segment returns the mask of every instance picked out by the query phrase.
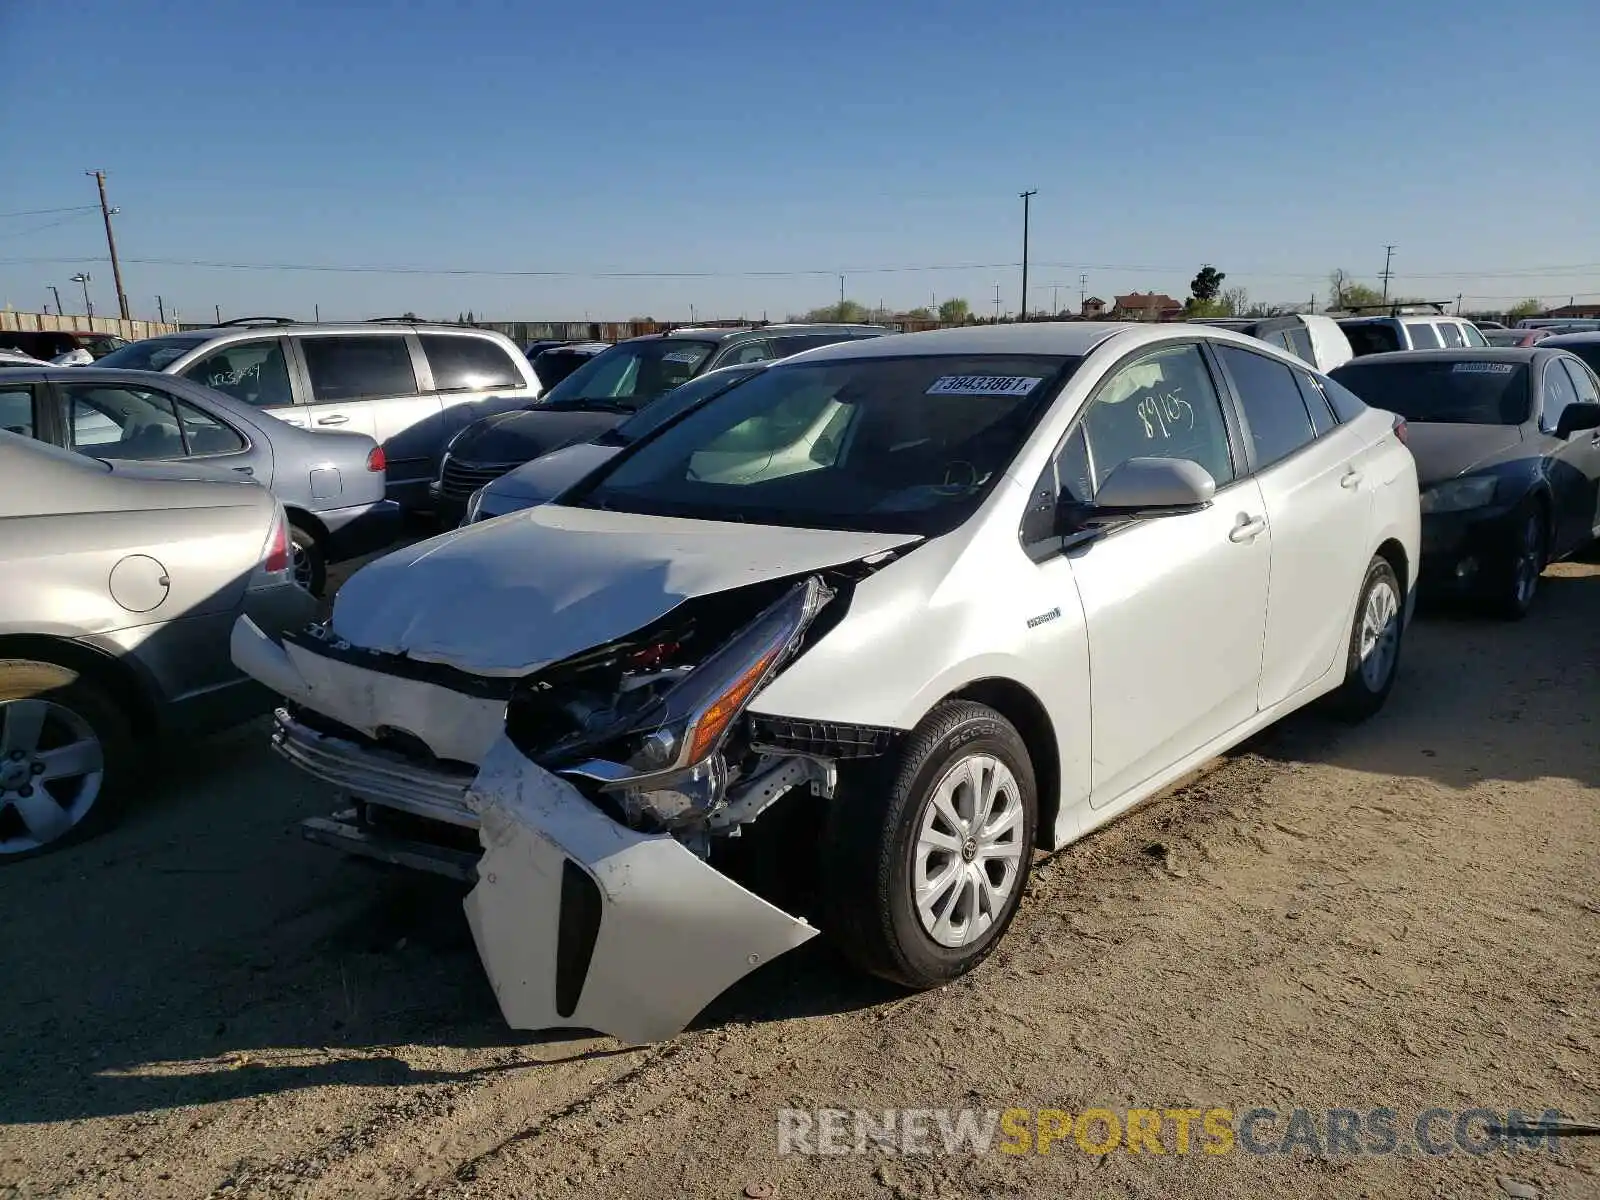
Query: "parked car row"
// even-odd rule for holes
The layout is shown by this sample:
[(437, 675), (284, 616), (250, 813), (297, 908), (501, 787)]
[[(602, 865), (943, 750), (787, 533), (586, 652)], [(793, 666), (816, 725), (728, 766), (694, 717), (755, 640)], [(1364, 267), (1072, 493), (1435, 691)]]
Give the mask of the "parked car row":
[[(1600, 334), (1552, 336), (1526, 347), (1443, 346), (1446, 317), (1432, 316), (1438, 348), (1353, 355), (1342, 324), (1302, 316), (1247, 325), (1024, 324), (897, 335), (863, 326), (681, 330), (606, 347), (541, 396), (460, 426), (442, 451), (432, 502), (459, 527), (385, 556), (351, 576), (324, 625), (244, 612), (231, 626), (233, 665), (280, 701), (272, 742), (292, 764), (335, 787), (348, 807), (303, 825), (313, 842), (471, 882), (468, 921), (508, 1023), (525, 1028), (584, 1026), (640, 1042), (668, 1035), (752, 968), (824, 931), (863, 969), (912, 987), (936, 986), (979, 964), (1003, 935), (1025, 888), (1034, 850), (1063, 847), (1280, 716), (1317, 700), (1357, 720), (1379, 710), (1396, 680), (1406, 626), (1419, 595), (1470, 593), (1508, 617), (1528, 614), (1544, 564), (1593, 543), (1600, 525)], [(202, 444), (210, 425), (281, 424), (247, 402), (210, 399), (174, 356), (164, 376), (95, 369), (0, 371), (0, 394), (26, 395), (3, 424), (66, 449), (0, 441), (86, 470), (124, 445), (182, 446), (198, 471), (238, 453)], [(46, 740), (23, 751), (0, 781), (0, 819), (15, 828), (71, 831)], [(282, 575), (295, 511), (283, 491), (261, 570)], [(176, 551), (131, 548), (133, 579), (153, 595)], [(426, 332), (382, 329), (432, 370)], [(85, 400), (96, 387), (137, 394), (145, 407)], [(289, 431), (302, 458), (328, 434)], [(59, 704), (92, 730), (94, 708)], [(302, 336), (253, 328), (242, 340)]]

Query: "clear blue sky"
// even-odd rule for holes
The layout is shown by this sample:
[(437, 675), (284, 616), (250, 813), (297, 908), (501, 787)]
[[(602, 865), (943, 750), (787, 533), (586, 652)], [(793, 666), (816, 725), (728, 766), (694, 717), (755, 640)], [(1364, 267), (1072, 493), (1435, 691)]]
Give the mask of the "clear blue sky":
[[(1514, 7), (1481, 3), (1210, 4), (1153, 0), (1126, 5), (847, 2), (536, 5), (499, 0), (209, 2), (116, 0), (0, 0), (0, 118), (6, 134), (0, 214), (92, 204), (90, 167), (107, 169), (124, 258), (570, 272), (566, 278), (234, 270), (126, 261), (124, 278), (136, 315), (153, 315), (157, 292), (194, 320), (211, 312), (359, 316), (406, 311), (527, 318), (788, 314), (836, 299), (841, 269), (851, 298), (901, 307), (963, 295), (981, 312), (1018, 307), (1022, 189), (1035, 187), (1031, 282), (1076, 300), (1080, 270), (1096, 295), (1155, 288), (1182, 297), (1197, 266), (1210, 261), (1259, 300), (1320, 299), (1335, 266), (1372, 281), (1395, 242), (1396, 288), (1411, 294), (1487, 297), (1600, 293), (1600, 3)], [(97, 212), (0, 217), (0, 304), (33, 311), (77, 269), (90, 270), (98, 313), (115, 310), (108, 265), (52, 261), (105, 254)], [(715, 272), (711, 278), (597, 278), (606, 272)], [(869, 268), (992, 264), (969, 269), (869, 272)]]

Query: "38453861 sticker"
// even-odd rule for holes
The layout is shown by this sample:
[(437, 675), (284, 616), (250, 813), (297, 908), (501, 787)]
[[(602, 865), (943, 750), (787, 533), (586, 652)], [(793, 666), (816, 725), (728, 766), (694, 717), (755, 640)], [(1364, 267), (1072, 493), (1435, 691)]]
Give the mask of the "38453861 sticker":
[(985, 395), (1026, 396), (1042, 381), (1042, 377), (1024, 377), (969, 375), (945, 376), (936, 379), (926, 390), (926, 395), (961, 395), (980, 396)]
[(704, 352), (698, 349), (687, 349), (683, 350), (672, 351), (662, 356), (663, 361), (678, 363), (692, 363), (697, 362)]
[(1481, 361), (1455, 362), (1452, 366), (1452, 373), (1492, 374), (1497, 375), (1510, 375), (1515, 369), (1515, 364)]

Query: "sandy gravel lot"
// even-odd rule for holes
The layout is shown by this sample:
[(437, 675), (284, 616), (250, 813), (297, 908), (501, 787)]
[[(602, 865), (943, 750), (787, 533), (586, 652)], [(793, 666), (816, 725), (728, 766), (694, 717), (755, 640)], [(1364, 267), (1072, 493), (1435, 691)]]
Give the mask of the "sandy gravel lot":
[(846, 1197), (1403, 1197), (1600, 1196), (1600, 1138), (1566, 1138), (1565, 1154), (1340, 1157), (1085, 1153), (1068, 1143), (1049, 1154), (778, 1156), (775, 1113), (782, 1108), (1230, 1107), (1550, 1108), (1600, 1121), (1600, 567), (1553, 567), (1534, 618), (1515, 626), (1442, 615), (1415, 624), (1389, 709), (1354, 731), (1302, 714), (1260, 737), (1195, 783), (1164, 796), (1044, 865), (1004, 948), (976, 975), (945, 991), (910, 997), (852, 978), (818, 942), (744, 982), (673, 1043), (630, 1050), (604, 1038), (529, 1038), (503, 1029), (451, 885), (366, 868), (299, 841), (292, 823), (329, 807), (329, 796), (270, 756), (260, 724), (175, 751), (166, 779), (114, 831), (81, 847), (0, 871), (0, 1197)]

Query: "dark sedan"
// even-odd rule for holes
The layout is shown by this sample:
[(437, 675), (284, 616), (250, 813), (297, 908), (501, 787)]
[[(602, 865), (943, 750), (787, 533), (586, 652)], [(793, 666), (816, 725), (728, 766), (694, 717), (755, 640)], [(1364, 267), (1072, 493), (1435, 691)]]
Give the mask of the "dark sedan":
[(1600, 532), (1600, 379), (1579, 357), (1544, 344), (1531, 348), (1407, 352), (1364, 356), (1331, 372), (1332, 377), (1371, 405), (1395, 412), (1407, 420), (1409, 446), (1416, 459), (1422, 491), (1424, 592), (1467, 594), (1487, 601), (1500, 614), (1517, 619), (1528, 612), (1544, 565), (1586, 547)]

